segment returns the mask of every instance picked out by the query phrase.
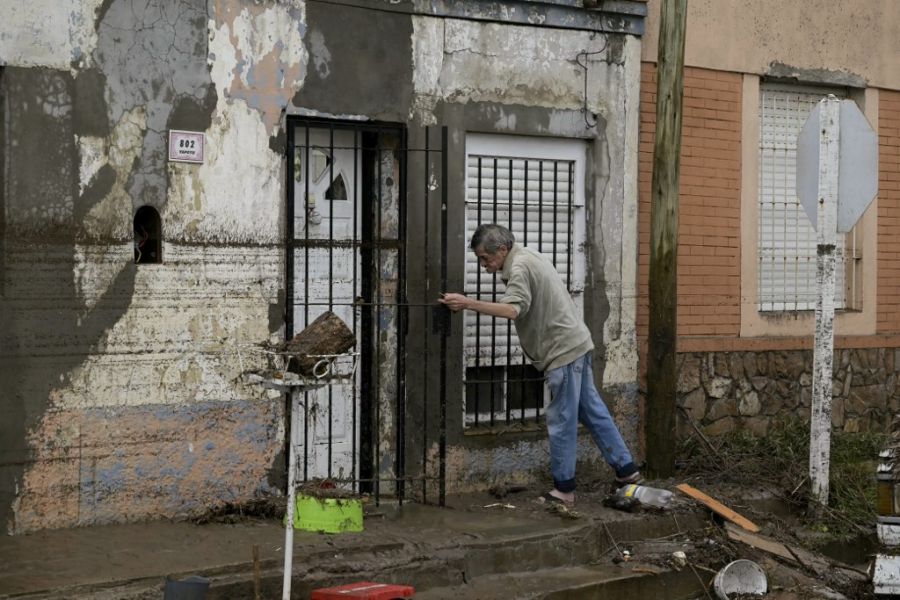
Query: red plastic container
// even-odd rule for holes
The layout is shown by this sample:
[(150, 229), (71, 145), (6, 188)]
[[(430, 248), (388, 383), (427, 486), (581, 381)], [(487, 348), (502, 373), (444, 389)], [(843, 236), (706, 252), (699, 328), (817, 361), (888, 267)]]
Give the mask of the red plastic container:
[(311, 600), (408, 600), (414, 597), (415, 591), (413, 587), (403, 585), (385, 584), (370, 582), (359, 582), (337, 587), (319, 589), (312, 592)]

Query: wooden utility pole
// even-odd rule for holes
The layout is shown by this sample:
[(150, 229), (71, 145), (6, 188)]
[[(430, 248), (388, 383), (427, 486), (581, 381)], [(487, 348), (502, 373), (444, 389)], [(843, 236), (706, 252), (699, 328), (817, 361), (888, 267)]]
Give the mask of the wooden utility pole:
[(687, 8), (687, 0), (660, 0), (661, 17), (658, 47), (656, 125), (653, 162), (651, 205), (651, 238), (649, 280), (649, 343), (647, 377), (648, 390), (645, 424), (647, 469), (652, 476), (661, 477), (671, 476), (674, 470), (675, 452), (676, 371), (675, 364), (677, 321), (677, 248), (679, 173), (681, 144), (684, 54)]

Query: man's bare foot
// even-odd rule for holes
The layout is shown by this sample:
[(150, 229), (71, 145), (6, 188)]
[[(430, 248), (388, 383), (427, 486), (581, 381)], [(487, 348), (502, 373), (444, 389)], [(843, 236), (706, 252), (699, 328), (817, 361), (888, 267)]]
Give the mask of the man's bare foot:
[(574, 492), (570, 492), (566, 493), (560, 491), (554, 488), (549, 494), (559, 499), (568, 505), (573, 505), (575, 501), (575, 496)]
[(552, 491), (545, 493), (538, 498), (538, 502), (546, 504), (561, 504), (567, 507), (574, 506), (575, 496), (574, 492), (565, 493), (553, 488)]

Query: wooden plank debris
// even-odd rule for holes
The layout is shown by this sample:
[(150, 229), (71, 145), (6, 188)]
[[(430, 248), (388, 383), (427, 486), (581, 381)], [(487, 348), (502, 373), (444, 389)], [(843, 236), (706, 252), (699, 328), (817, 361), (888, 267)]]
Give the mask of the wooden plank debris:
[(658, 568), (646, 566), (635, 566), (630, 570), (634, 573), (638, 573), (655, 575), (659, 575), (663, 573), (663, 570)]
[(830, 561), (821, 556), (808, 551), (802, 548), (790, 546), (768, 537), (741, 529), (726, 522), (725, 527), (729, 539), (734, 540), (776, 556), (789, 562), (807, 568), (821, 577), (838, 572), (846, 578), (855, 581), (867, 581), (868, 577), (863, 573), (846, 565)]
[(678, 490), (700, 502), (724, 518), (742, 527), (747, 530), (755, 533), (760, 531), (760, 527), (749, 520), (711, 497), (687, 484), (680, 484), (675, 486)]
[(725, 526), (726, 532), (729, 538), (795, 563), (800, 564), (800, 562), (795, 556), (785, 545), (770, 538), (755, 533), (751, 533), (726, 522)]

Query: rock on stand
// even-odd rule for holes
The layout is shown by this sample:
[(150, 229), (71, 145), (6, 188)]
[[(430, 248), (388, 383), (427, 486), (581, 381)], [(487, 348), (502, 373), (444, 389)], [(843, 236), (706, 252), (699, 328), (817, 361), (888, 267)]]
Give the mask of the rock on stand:
[(292, 358), (289, 370), (308, 376), (314, 376), (314, 368), (321, 359), (321, 355), (336, 355), (345, 353), (355, 346), (356, 339), (353, 333), (341, 319), (332, 312), (328, 311), (321, 315), (299, 333), (286, 343), (285, 350)]

